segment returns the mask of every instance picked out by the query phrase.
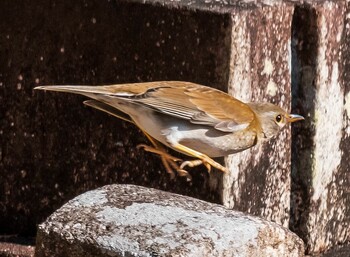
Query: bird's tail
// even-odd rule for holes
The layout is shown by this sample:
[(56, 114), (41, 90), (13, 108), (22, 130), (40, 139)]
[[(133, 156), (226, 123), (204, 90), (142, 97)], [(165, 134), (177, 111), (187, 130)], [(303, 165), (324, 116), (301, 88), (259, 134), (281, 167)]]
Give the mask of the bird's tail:
[(40, 86), (33, 88), (36, 90), (54, 91), (59, 92), (63, 92), (79, 94), (91, 96), (89, 95), (93, 94), (109, 94), (111, 93), (108, 87), (104, 86), (95, 86), (75, 85), (53, 85), (51, 86)]

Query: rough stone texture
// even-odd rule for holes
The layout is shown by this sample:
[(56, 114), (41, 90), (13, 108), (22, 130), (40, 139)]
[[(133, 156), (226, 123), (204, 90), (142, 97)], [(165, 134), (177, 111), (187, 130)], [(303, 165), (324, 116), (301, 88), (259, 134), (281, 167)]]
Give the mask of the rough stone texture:
[(34, 257), (35, 251), (35, 247), (33, 246), (23, 245), (19, 244), (9, 243), (0, 242), (0, 257)]
[(316, 3), (316, 1), (299, 7), (295, 10), (293, 29), (293, 56), (295, 62), (293, 66), (293, 109), (308, 117), (304, 126), (297, 128), (293, 137), (297, 146), (293, 151), (293, 170), (292, 174), (293, 184), (291, 228), (303, 238), (307, 245), (307, 252), (315, 254), (325, 251), (333, 246), (348, 243), (350, 239), (350, 148), (350, 128), (349, 124), (350, 110), (349, 84), (350, 78), (350, 8), (344, 1)]
[(83, 194), (70, 201), (49, 217), (44, 223), (39, 226), (36, 250), (36, 257), (51, 256), (176, 256), (286, 256), (304, 256), (303, 242), (295, 234), (276, 224), (213, 204), (187, 197), (132, 185), (110, 185)]
[[(232, 11), (231, 18), (232, 29), (231, 38), (231, 51), (229, 86), (229, 91), (235, 96), (246, 101), (268, 101), (279, 105), (288, 111), (290, 107), (290, 78), (291, 62), (290, 45), (291, 23), (293, 12), (293, 7), (284, 3), (277, 1), (272, 6), (263, 8), (247, 10), (239, 13)], [(226, 161), (231, 173), (224, 177), (223, 188), (223, 203), (227, 206), (261, 216), (288, 227), (289, 220), (290, 200), (290, 189), (291, 185), (290, 176), (290, 131), (287, 127), (274, 140), (246, 151), (228, 157)]]
[(342, 246), (336, 246), (326, 252), (326, 253), (317, 256), (324, 257), (349, 257), (350, 249), (350, 245), (346, 245)]

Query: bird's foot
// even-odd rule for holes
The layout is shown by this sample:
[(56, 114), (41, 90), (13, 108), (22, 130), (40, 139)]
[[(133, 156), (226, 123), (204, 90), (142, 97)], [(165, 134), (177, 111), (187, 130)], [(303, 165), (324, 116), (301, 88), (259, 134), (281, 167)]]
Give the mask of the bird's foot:
[(148, 152), (154, 153), (158, 155), (159, 155), (166, 170), (168, 174), (170, 174), (171, 179), (175, 179), (175, 172), (173, 171), (176, 171), (179, 176), (185, 176), (189, 182), (192, 178), (191, 175), (185, 170), (178, 165), (177, 162), (182, 162), (182, 160), (167, 153), (164, 149), (159, 147), (157, 148), (142, 144), (141, 144), (137, 146), (137, 150), (141, 148)]
[(198, 160), (186, 161), (182, 162), (181, 166), (180, 164), (180, 169), (182, 169), (187, 166), (192, 167), (190, 168), (198, 166), (203, 164), (207, 169), (208, 173), (210, 173), (211, 169), (211, 165), (209, 163), (202, 161), (204, 160), (196, 159)]
[(213, 167), (225, 173), (229, 172), (228, 171), (227, 168), (224, 167), (218, 163), (213, 160), (209, 158), (207, 159), (209, 160), (204, 159), (200, 159), (189, 161), (185, 161), (180, 165), (180, 169), (182, 169), (187, 166), (192, 167), (198, 166), (202, 164), (207, 168), (208, 173), (210, 173), (211, 169), (211, 167)]
[(211, 167), (213, 167), (225, 173), (229, 172), (228, 171), (227, 168), (226, 168), (215, 161), (208, 156), (202, 153), (185, 146), (180, 144), (176, 144), (172, 146), (180, 152), (183, 152), (194, 157), (199, 158), (191, 161), (187, 161), (183, 162), (180, 166), (180, 170), (187, 166), (192, 167), (198, 166), (202, 164), (206, 167), (209, 173), (210, 173), (211, 169)]

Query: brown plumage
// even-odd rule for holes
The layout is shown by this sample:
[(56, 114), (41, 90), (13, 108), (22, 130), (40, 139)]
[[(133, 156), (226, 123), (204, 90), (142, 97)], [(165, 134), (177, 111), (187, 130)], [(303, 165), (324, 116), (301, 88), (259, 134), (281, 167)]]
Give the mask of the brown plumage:
[[(275, 136), (285, 124), (303, 119), (303, 116), (289, 114), (277, 106), (269, 103), (244, 103), (225, 93), (216, 89), (188, 82), (170, 81), (155, 82), (100, 86), (42, 86), (34, 89), (74, 93), (84, 95), (92, 99), (84, 102), (87, 105), (106, 112), (112, 115), (135, 124), (144, 132), (154, 147), (140, 145), (147, 151), (159, 154), (166, 169), (171, 175), (175, 169), (180, 175), (189, 176), (184, 166), (194, 167), (203, 163), (209, 171), (212, 166), (226, 173), (227, 169), (210, 158), (223, 156), (242, 151), (253, 146), (257, 143)], [(166, 153), (163, 144), (179, 152), (196, 158), (196, 160), (183, 162), (179, 166), (181, 160)]]

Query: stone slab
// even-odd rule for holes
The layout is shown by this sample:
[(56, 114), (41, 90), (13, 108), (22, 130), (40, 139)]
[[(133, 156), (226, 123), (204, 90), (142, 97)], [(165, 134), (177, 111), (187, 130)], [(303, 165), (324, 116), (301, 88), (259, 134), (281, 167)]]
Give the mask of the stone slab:
[(262, 219), (224, 208), (224, 207), (191, 198), (157, 190), (131, 185), (110, 185), (83, 194), (75, 198), (53, 213), (44, 223), (39, 226), (36, 249), (36, 257), (52, 256), (171, 256), (216, 256), (304, 256), (303, 242), (295, 234), (280, 226)]

